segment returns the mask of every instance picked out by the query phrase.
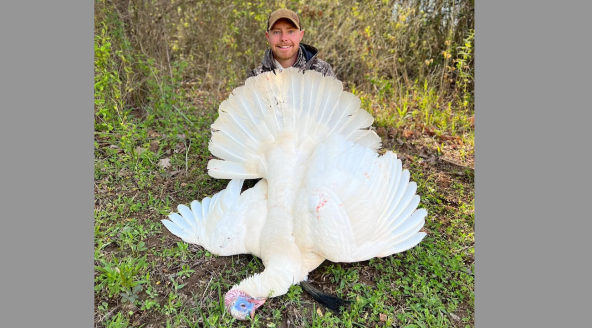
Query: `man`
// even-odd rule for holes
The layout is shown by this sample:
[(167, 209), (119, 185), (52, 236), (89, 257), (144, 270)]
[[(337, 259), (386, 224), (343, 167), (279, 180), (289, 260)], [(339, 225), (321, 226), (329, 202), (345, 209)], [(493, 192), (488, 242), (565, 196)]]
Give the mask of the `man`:
[[(326, 76), (330, 76), (335, 77), (332, 67), (326, 62), (317, 57), (318, 51), (315, 47), (301, 43), (304, 33), (301, 27), (298, 15), (294, 12), (285, 8), (274, 11), (269, 18), (265, 35), (270, 46), (266, 51), (261, 64), (247, 74), (247, 78), (255, 76), (268, 71), (276, 70), (281, 71), (285, 68), (294, 67), (304, 70), (312, 69), (321, 73)], [(254, 186), (261, 179), (247, 179), (243, 187), (243, 191)]]
[(258, 75), (264, 72), (275, 70), (282, 70), (289, 67), (295, 67), (304, 70), (314, 70), (319, 72), (326, 76), (330, 76), (335, 77), (331, 66), (327, 63), (317, 57), (318, 51), (315, 47), (301, 43), (304, 33), (302, 29), (298, 15), (294, 11), (283, 8), (272, 12), (268, 20), (267, 29), (265, 35), (271, 48), (266, 50), (264, 57), (261, 64), (247, 74), (247, 78)]

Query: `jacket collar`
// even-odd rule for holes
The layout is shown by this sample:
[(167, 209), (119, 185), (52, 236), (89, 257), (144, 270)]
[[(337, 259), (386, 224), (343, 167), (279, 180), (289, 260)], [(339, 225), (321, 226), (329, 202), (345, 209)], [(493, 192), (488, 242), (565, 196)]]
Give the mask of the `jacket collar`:
[[(312, 59), (313, 59), (317, 56), (318, 52), (317, 48), (303, 43), (300, 43), (299, 49), (296, 61), (291, 67), (304, 68), (308, 69), (312, 63)], [(263, 58), (262, 63), (264, 70), (275, 70), (276, 67), (273, 55), (271, 49), (267, 49)]]

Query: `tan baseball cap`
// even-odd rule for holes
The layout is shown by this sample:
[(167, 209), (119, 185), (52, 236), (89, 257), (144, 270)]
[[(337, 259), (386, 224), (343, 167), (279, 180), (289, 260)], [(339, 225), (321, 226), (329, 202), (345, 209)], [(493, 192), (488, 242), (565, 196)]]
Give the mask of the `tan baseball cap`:
[(298, 15), (294, 12), (288, 9), (284, 8), (282, 8), (271, 13), (271, 14), (268, 20), (267, 30), (269, 31), (272, 26), (280, 19), (287, 19), (291, 21), (299, 30), (301, 30), (300, 21)]

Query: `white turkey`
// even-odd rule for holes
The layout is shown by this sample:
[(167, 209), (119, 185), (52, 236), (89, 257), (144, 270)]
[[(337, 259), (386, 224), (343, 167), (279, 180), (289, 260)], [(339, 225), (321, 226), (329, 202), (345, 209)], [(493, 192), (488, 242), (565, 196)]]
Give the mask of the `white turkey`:
[[(368, 128), (373, 123), (373, 117), (361, 108), (359, 98), (343, 90), (341, 82), (313, 71), (300, 72), (290, 67), (277, 75), (271, 72), (247, 79), (245, 86), (237, 88), (229, 98), (220, 105), (218, 119), (214, 122), (210, 151), (221, 160), (211, 160), (208, 165), (209, 174), (216, 178), (233, 179), (226, 189), (200, 202), (191, 202), (191, 209), (183, 205), (178, 206), (180, 215), (173, 213), (163, 222), (170, 231), (187, 242), (200, 245), (216, 255), (228, 255), (249, 253), (261, 258), (265, 267), (264, 271), (247, 278), (227, 292), (225, 299), (227, 309), (235, 318), (244, 320), (269, 298), (285, 294), (291, 285), (305, 281), (308, 274), (326, 260), (337, 262), (355, 262), (402, 252), (418, 244), (426, 235), (421, 230), (427, 212), (423, 209), (416, 210), (419, 203), (415, 182), (409, 182), (409, 173), (391, 151), (380, 157), (376, 151), (380, 144), (380, 138)], [(257, 185), (240, 194), (243, 179), (263, 178)]]

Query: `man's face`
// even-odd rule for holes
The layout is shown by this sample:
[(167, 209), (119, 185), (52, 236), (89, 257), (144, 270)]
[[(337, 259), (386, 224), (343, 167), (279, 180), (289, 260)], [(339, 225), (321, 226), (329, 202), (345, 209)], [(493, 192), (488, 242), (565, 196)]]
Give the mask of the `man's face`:
[(299, 47), (299, 44), (304, 35), (304, 31), (299, 31), (290, 20), (281, 19), (276, 22), (268, 32), (266, 32), (266, 37), (270, 45), (275, 58), (283, 65), (285, 61), (290, 61), (293, 59), (295, 62)]

